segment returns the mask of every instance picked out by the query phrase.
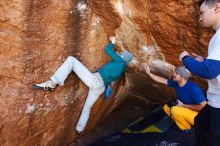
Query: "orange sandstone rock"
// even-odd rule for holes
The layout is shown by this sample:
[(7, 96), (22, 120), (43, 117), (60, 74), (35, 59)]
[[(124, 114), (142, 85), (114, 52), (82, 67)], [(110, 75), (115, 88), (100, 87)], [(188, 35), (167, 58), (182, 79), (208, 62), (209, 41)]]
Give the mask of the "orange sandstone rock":
[(116, 108), (125, 98), (127, 94), (135, 99), (138, 97), (146, 97), (153, 101), (155, 96), (169, 96), (170, 90), (163, 86), (163, 92), (160, 92), (162, 88), (144, 75), (139, 73), (139, 64), (148, 61), (153, 71), (161, 73), (163, 75), (168, 76), (174, 65), (179, 65), (178, 56), (181, 51), (185, 50), (205, 55), (208, 41), (212, 33), (208, 30), (204, 30), (199, 27), (198, 21), (197, 4), (192, 0), (187, 1), (183, 0), (176, 1), (168, 0), (140, 0), (136, 1), (116, 0), (104, 1), (84, 0), (67, 0), (63, 1), (57, 0), (1, 0), (0, 3), (0, 146), (19, 146), (42, 145), (63, 146), (69, 144), (77, 138), (77, 136), (74, 130), (86, 98), (88, 89), (74, 74), (70, 75), (64, 86), (58, 88), (53, 92), (44, 92), (35, 90), (31, 88), (32, 84), (41, 82), (47, 80), (63, 62), (67, 57), (71, 55), (76, 57), (92, 71), (94, 71), (109, 60), (103, 51), (109, 36), (116, 35), (116, 51), (127, 50), (134, 54), (136, 61), (126, 77), (126, 84), (122, 83), (122, 79), (119, 79), (115, 85), (114, 90), (110, 100), (106, 101), (101, 97), (93, 107), (89, 121), (86, 129), (86, 133), (96, 126)]

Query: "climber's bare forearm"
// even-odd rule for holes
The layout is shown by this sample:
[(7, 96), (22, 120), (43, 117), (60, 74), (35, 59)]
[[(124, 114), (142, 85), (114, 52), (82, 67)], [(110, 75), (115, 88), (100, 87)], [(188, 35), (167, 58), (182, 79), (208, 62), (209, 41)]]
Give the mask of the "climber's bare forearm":
[(167, 79), (164, 78), (153, 74), (152, 73), (148, 73), (149, 77), (155, 81), (159, 83), (167, 85)]

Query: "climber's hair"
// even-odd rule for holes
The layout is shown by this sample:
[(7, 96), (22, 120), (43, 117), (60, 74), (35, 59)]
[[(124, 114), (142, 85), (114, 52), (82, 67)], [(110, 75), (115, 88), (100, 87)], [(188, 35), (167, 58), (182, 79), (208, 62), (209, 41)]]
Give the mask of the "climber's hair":
[(211, 7), (215, 5), (213, 4), (220, 3), (220, 0), (199, 0), (198, 5), (201, 6), (205, 1), (205, 4), (209, 5)]

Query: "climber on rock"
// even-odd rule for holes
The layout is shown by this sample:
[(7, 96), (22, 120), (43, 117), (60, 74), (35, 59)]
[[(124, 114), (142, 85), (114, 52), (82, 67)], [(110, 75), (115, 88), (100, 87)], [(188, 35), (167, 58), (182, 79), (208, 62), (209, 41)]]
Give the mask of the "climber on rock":
[(122, 51), (119, 55), (113, 50), (115, 42), (115, 37), (109, 37), (110, 41), (105, 48), (105, 52), (111, 59), (111, 61), (110, 61), (93, 73), (88, 70), (84, 65), (75, 58), (71, 56), (68, 57), (65, 61), (58, 69), (52, 77), (47, 81), (39, 84), (35, 84), (34, 83), (33, 88), (41, 90), (49, 91), (53, 91), (56, 87), (58, 85), (64, 85), (64, 82), (68, 76), (72, 71), (89, 87), (89, 90), (87, 98), (80, 117), (76, 127), (77, 132), (79, 133), (83, 131), (87, 123), (89, 117), (90, 111), (93, 105), (97, 100), (102, 93), (106, 90), (105, 95), (107, 98), (110, 96), (111, 90), (110, 83), (117, 80), (119, 77), (123, 75), (126, 69), (127, 64), (132, 60), (133, 56), (130, 52), (126, 51)]
[(172, 118), (176, 123), (178, 127), (182, 130), (184, 130), (188, 131), (194, 124), (194, 119), (195, 117), (198, 113), (206, 104), (207, 103), (201, 88), (194, 83), (190, 81), (187, 79), (191, 76), (190, 72), (183, 67), (177, 67), (174, 72), (172, 76), (172, 79), (166, 79), (162, 77), (152, 74), (151, 72), (148, 64), (145, 63), (141, 65), (143, 67), (150, 78), (159, 83), (167, 85), (175, 89), (177, 95), (177, 99), (175, 102), (171, 102), (165, 105), (164, 106), (163, 108), (166, 114)]

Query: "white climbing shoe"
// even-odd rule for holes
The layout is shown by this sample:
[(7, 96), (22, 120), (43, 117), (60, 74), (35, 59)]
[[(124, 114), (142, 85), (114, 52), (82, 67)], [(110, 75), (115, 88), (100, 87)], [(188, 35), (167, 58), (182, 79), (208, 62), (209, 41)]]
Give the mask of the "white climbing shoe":
[(55, 86), (51, 80), (47, 81), (43, 83), (37, 84), (32, 85), (33, 88), (41, 90), (49, 91), (53, 91), (55, 89), (56, 85)]

